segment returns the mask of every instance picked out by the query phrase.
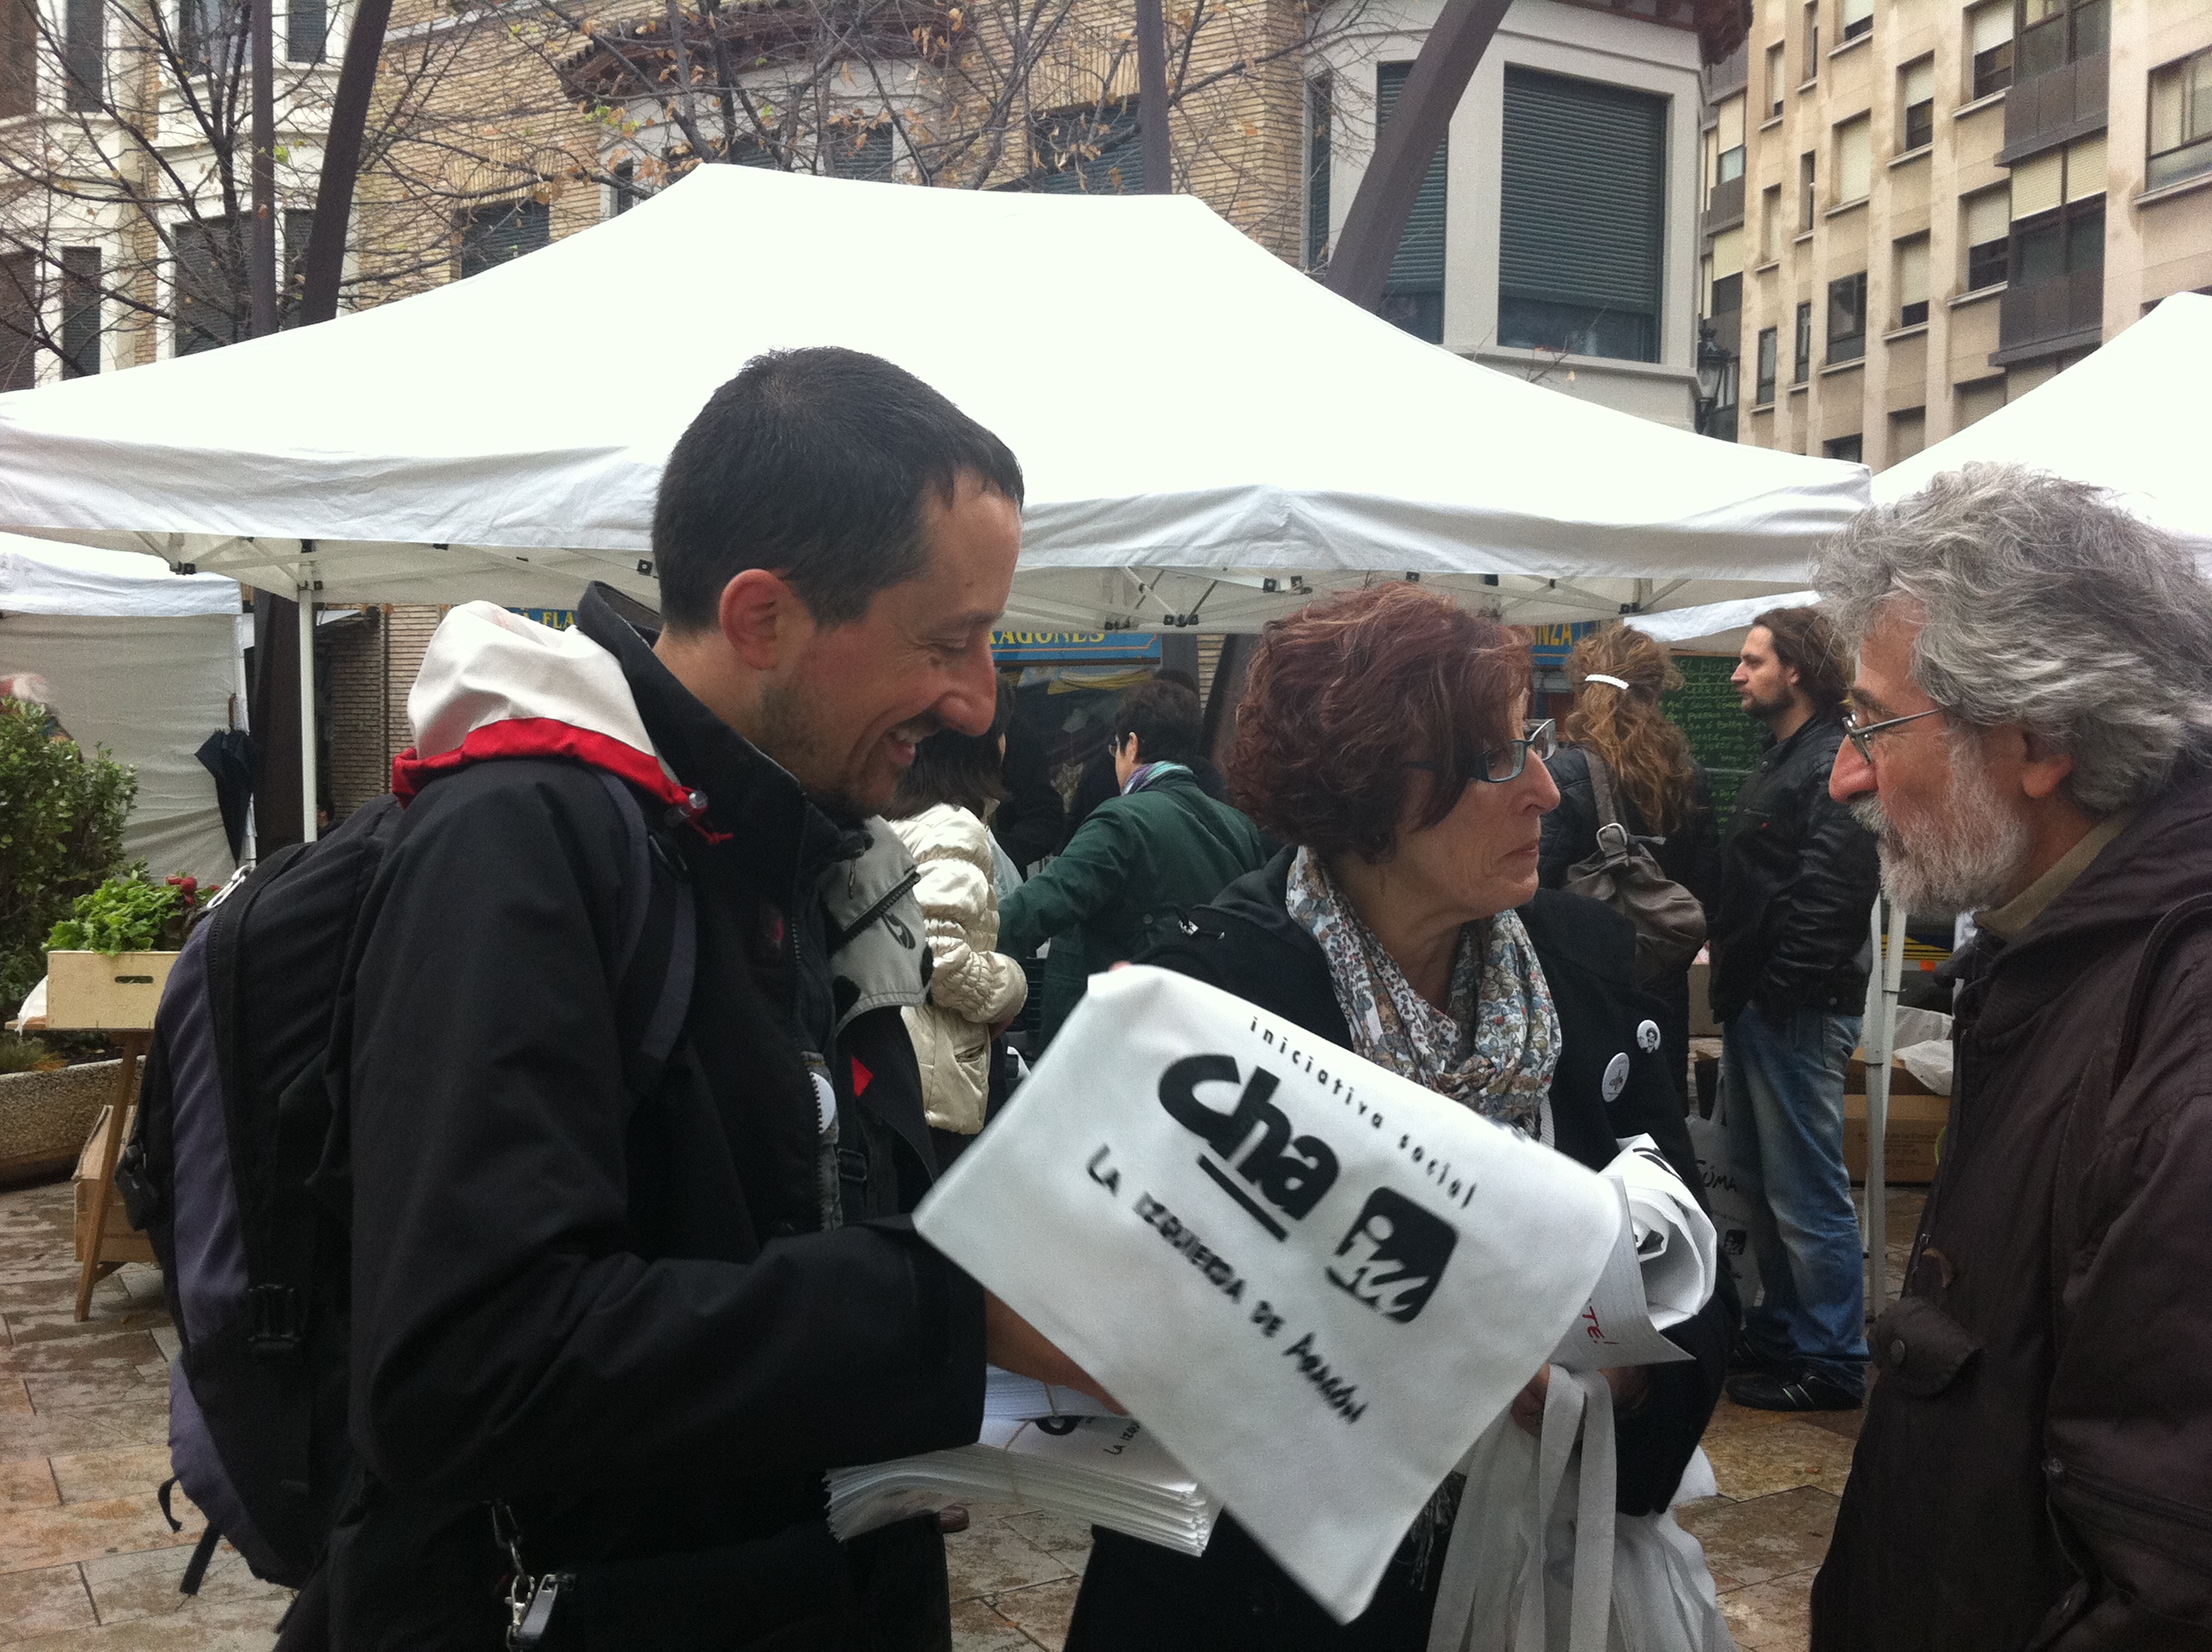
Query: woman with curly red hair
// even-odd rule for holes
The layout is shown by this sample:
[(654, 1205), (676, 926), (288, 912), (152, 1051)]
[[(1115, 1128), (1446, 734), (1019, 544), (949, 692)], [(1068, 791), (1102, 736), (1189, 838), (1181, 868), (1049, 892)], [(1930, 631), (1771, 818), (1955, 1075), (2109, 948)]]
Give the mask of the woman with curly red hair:
[[(1226, 989), (1596, 1169), (1615, 1157), (1618, 1138), (1650, 1133), (1692, 1187), (1699, 1184), (1680, 1109), (1656, 1050), (1656, 1005), (1631, 984), (1633, 934), (1627, 920), (1595, 901), (1537, 888), (1541, 820), (1559, 798), (1544, 762), (1556, 744), (1549, 723), (1528, 726), (1528, 648), (1507, 629), (1414, 584), (1393, 583), (1333, 598), (1268, 627), (1251, 665), (1228, 774), (1233, 799), (1287, 848), (1191, 914), (1183, 932), (1142, 957)], [(1447, 1480), (1415, 1524), (1368, 1612), (1340, 1627), (1227, 1516), (1199, 1559), (1099, 1531), (1066, 1643), (1072, 1652), (1281, 1652), (1425, 1648), (1459, 1485)], [(1636, 1516), (1666, 1509), (1693, 1454), (1721, 1386), (1735, 1315), (1732, 1293), (1668, 1333), (1693, 1359), (1613, 1372), (1620, 1511)], [(1513, 1410), (1531, 1432), (1541, 1411), (1544, 1373), (1537, 1373)]]

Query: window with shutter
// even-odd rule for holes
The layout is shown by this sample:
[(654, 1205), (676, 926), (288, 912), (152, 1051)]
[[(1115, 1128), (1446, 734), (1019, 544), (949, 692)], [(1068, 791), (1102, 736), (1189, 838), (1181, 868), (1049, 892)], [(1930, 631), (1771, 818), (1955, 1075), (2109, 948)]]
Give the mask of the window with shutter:
[(874, 181), (890, 181), (894, 170), (894, 132), (889, 117), (872, 121), (861, 118), (831, 123), (825, 137), (830, 172), (837, 177)]
[(1036, 123), (1031, 137), (1036, 166), (1023, 183), (1025, 188), (1045, 193), (1143, 193), (1145, 183), (1138, 103), (1133, 100), (1097, 109), (1088, 108), (1046, 117)]
[(329, 21), (328, 0), (287, 0), (286, 58), (291, 63), (318, 64), (325, 60), (327, 51)]
[(65, 247), (61, 253), (63, 269), (62, 369), (64, 379), (96, 375), (101, 369), (101, 285), (102, 252), (97, 246)]
[(1842, 204), (1866, 198), (1870, 192), (1872, 173), (1871, 130), (1870, 117), (1863, 116), (1838, 125), (1834, 130), (1836, 163), (1836, 203)]
[(1865, 354), (1867, 272), (1862, 271), (1832, 281), (1828, 287), (1827, 337), (1826, 362), (1831, 365), (1863, 358)]
[(1812, 305), (1808, 301), (1800, 301), (1796, 307), (1794, 337), (1793, 384), (1802, 385), (1808, 380), (1812, 352)]
[(1899, 73), (1899, 147), (1900, 153), (1908, 153), (1929, 145), (1933, 141), (1935, 107), (1935, 60), (1930, 54), (1905, 66)]
[(1501, 343), (1631, 360), (1657, 361), (1662, 290), (1666, 100), (1631, 89), (1509, 66), (1505, 72), (1498, 334)]
[(544, 202), (516, 201), (465, 210), (459, 214), (459, 275), (465, 279), (544, 246), (550, 243), (550, 209)]
[(2008, 240), (2011, 215), (2008, 184), (1964, 197), (1961, 203), (1961, 240), (1966, 248), (1966, 290), (1971, 292), (2003, 282), (2007, 278)]
[[(1446, 240), (1449, 134), (1440, 140), (1425, 173), (1386, 280), (1379, 314), (1431, 343), (1442, 343)], [(1407, 62), (1377, 65), (1376, 122), (1378, 135), (1392, 118), (1412, 65)]]
[(2147, 187), (2155, 189), (2212, 171), (2212, 50), (2206, 50), (2154, 71), (2149, 79), (2149, 136)]
[(1989, 0), (1969, 13), (1967, 22), (1967, 46), (1972, 73), (1971, 95), (1977, 100), (2008, 88), (2014, 78), (2014, 0)]
[(67, 108), (79, 112), (102, 109), (106, 96), (105, 61), (106, 7), (103, 0), (66, 0), (64, 20), (64, 64)]
[(1768, 186), (1762, 191), (1761, 201), (1759, 261), (1762, 264), (1776, 262), (1779, 258), (1783, 234), (1781, 187), (1777, 185)]
[(1841, 0), (1840, 18), (1842, 38), (1845, 40), (1853, 39), (1870, 31), (1874, 22), (1874, 0)]
[(312, 209), (288, 209), (282, 215), (283, 245), (281, 250), (283, 283), (279, 295), (280, 327), (289, 328), (297, 324), (305, 284), (304, 263), (316, 216)]
[(1326, 72), (1307, 82), (1307, 112), (1308, 125), (1304, 267), (1310, 270), (1320, 270), (1327, 262), (1331, 229), (1331, 193), (1333, 81)]
[(1914, 326), (1928, 321), (1929, 310), (1929, 238), (1924, 233), (1894, 242), (1894, 278), (1899, 306), (1898, 325)]
[(1771, 404), (1775, 398), (1778, 369), (1778, 329), (1767, 327), (1759, 333), (1757, 341), (1755, 403), (1761, 405)]
[(1766, 56), (1767, 118), (1778, 117), (1784, 112), (1787, 87), (1786, 48), (1781, 42), (1768, 47)]
[(178, 224), (171, 230), (173, 327), (173, 354), (183, 355), (222, 347), (248, 336), (247, 279), (244, 238), (232, 219), (219, 216)]
[(36, 382), (36, 342), (39, 336), (41, 294), (36, 255), (27, 252), (0, 255), (0, 392), (33, 388)]
[[(29, 114), (35, 110), (39, 36), (37, 0), (0, 0), (0, 120)], [(7, 348), (4, 339), (0, 339), (0, 352)]]

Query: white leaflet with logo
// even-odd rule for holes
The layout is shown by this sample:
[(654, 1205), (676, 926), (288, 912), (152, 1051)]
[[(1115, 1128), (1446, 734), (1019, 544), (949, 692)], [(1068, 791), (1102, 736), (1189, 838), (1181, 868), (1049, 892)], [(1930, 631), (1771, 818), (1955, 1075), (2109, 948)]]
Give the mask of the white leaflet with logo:
[(1552, 1352), (1589, 1300), (1625, 1224), (1618, 1184), (1223, 992), (1172, 973), (1139, 966), (1098, 976), (1013, 1106), (963, 1156), (916, 1212), (919, 1231), (1089, 1370), (1340, 1621), (1364, 1609), (1413, 1518), (1446, 1474)]

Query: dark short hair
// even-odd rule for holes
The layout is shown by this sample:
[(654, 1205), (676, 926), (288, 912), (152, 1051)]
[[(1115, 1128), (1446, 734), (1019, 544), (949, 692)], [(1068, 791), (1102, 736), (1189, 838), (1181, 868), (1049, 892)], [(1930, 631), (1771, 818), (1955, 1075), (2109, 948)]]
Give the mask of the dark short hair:
[(932, 496), (950, 506), (962, 475), (971, 472), (1018, 507), (1024, 496), (1021, 467), (1006, 444), (915, 376), (881, 358), (848, 349), (823, 347), (773, 352), (756, 357), (717, 391), (678, 440), (661, 476), (651, 543), (665, 623), (681, 633), (714, 626), (723, 589), (739, 572), (764, 568), (787, 579), (819, 623), (832, 628), (859, 619), (878, 592), (918, 575), (927, 562), (926, 504)]
[(1132, 733), (1139, 738), (1140, 756), (1146, 762), (1170, 762), (1188, 764), (1200, 755), (1203, 717), (1195, 691), (1182, 683), (1157, 677), (1125, 690), (1114, 714), (1112, 739), (1117, 750)]
[(1004, 801), (1010, 794), (1003, 778), (1000, 741), (1012, 720), (1014, 699), (1012, 686), (1000, 679), (993, 724), (986, 733), (974, 737), (947, 727), (921, 740), (885, 814), (890, 820), (911, 818), (939, 804), (951, 804), (983, 818), (993, 804)]
[(1839, 635), (1826, 615), (1814, 607), (1794, 607), (1766, 610), (1752, 621), (1753, 628), (1768, 629), (1779, 663), (1799, 672), (1801, 686), (1823, 712), (1841, 704), (1848, 694), (1850, 668)]
[(1455, 808), (1487, 751), (1520, 737), (1514, 709), (1530, 683), (1531, 656), (1526, 638), (1419, 585), (1395, 581), (1334, 597), (1267, 626), (1252, 659), (1228, 769), (1231, 795), (1267, 833), (1326, 857), (1350, 852), (1371, 863), (1384, 860), (1396, 847), (1415, 760), (1435, 763), (1429, 795), (1413, 829), (1433, 827)]

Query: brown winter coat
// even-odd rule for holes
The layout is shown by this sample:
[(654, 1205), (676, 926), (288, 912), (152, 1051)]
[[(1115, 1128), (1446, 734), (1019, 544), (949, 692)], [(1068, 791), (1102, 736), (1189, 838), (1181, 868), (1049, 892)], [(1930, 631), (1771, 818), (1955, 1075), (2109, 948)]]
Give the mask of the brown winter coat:
[(2189, 769), (2154, 800), (2040, 915), (1974, 970), (1958, 1005), (1956, 1082), (1943, 1154), (1902, 1300), (1870, 1339), (1878, 1375), (1832, 1547), (1813, 1594), (1814, 1652), (2138, 1652), (2212, 1648), (2212, 909), (2175, 910), (2212, 892), (2212, 775)]

